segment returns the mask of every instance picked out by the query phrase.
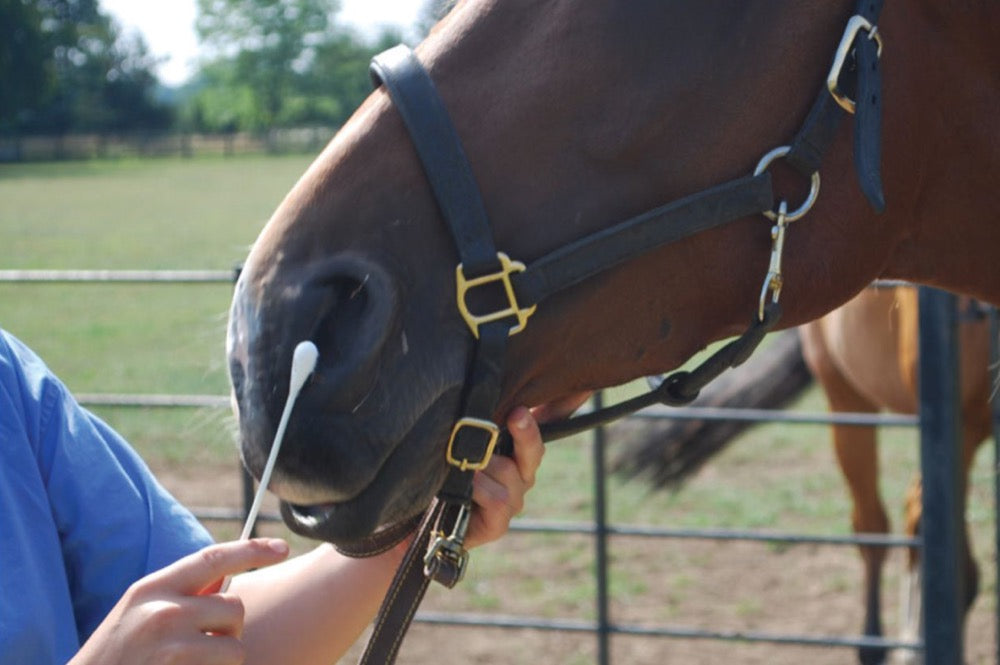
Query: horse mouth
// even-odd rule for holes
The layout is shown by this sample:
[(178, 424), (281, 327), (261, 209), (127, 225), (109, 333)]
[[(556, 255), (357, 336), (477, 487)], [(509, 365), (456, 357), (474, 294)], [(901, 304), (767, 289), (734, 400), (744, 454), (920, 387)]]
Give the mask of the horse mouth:
[(297, 534), (312, 538), (340, 544), (362, 539), (376, 530), (377, 526), (371, 517), (372, 511), (364, 509), (366, 503), (363, 491), (362, 496), (340, 502), (332, 502), (313, 504), (302, 504), (281, 500), (281, 509), (282, 517), (288, 526)]
[(363, 556), (369, 554), (372, 547), (391, 546), (405, 538), (414, 528), (423, 510), (372, 526), (363, 516), (371, 512), (365, 510), (365, 500), (361, 497), (346, 501), (311, 504), (299, 504), (281, 500), (280, 505), (282, 519), (293, 532), (314, 539), (333, 543), (342, 551), (348, 553), (355, 552)]
[(330, 502), (312, 505), (299, 504), (288, 502), (283, 502), (291, 512), (297, 522), (303, 526), (314, 527), (320, 524), (328, 522), (339, 504), (336, 502)]

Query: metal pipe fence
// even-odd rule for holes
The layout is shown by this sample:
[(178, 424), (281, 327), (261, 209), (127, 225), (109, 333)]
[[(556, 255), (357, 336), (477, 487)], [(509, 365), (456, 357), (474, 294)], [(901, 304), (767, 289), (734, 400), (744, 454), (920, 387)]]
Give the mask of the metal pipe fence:
[[(954, 300), (949, 295), (922, 295), (921, 338), (922, 396), (921, 417), (884, 414), (814, 413), (745, 409), (651, 407), (633, 417), (643, 419), (739, 420), (753, 423), (778, 422), (805, 425), (838, 424), (885, 427), (921, 427), (925, 507), (921, 538), (874, 534), (839, 536), (768, 532), (759, 530), (662, 528), (608, 523), (606, 506), (605, 430), (595, 430), (592, 449), (595, 516), (592, 522), (555, 522), (515, 519), (510, 531), (528, 533), (583, 534), (594, 538), (596, 589), (594, 621), (486, 614), (419, 612), (415, 621), (432, 624), (590, 633), (596, 635), (598, 663), (610, 663), (610, 640), (613, 635), (649, 636), (815, 646), (900, 648), (924, 650), (928, 662), (961, 662), (961, 591), (957, 571), (957, 534), (955, 516), (959, 504), (956, 460), (947, 450), (956, 451), (957, 404), (955, 399)], [(749, 631), (705, 630), (671, 626), (648, 627), (614, 622), (611, 617), (608, 584), (608, 542), (615, 537), (637, 537), (653, 539), (692, 539), (834, 546), (921, 547), (924, 564), (924, 626), (934, 625), (919, 643), (862, 636), (811, 636)], [(231, 283), (238, 271), (124, 271), (0, 270), (0, 282), (57, 283)], [(87, 406), (229, 408), (229, 397), (213, 395), (119, 394), (78, 394), (79, 401)], [(199, 519), (244, 521), (253, 494), (252, 481), (245, 473), (243, 510), (207, 507), (195, 510)], [(1000, 374), (1000, 352), (996, 349), (1000, 327), (995, 309), (992, 313), (992, 371)], [(996, 437), (1000, 437), (1000, 400), (994, 395), (994, 422)], [(262, 521), (280, 522), (277, 514), (261, 514)], [(995, 500), (1000, 506), (1000, 480), (995, 487)], [(995, 534), (1000, 551), (1000, 524)], [(995, 453), (1000, 460), (1000, 441)]]

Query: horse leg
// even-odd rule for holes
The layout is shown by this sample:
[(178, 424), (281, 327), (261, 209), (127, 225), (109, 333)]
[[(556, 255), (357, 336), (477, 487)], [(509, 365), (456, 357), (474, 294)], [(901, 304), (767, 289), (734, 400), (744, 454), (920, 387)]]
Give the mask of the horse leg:
[[(889, 519), (878, 491), (878, 461), (875, 427), (834, 425), (831, 429), (835, 455), (848, 487), (853, 504), (852, 525), (855, 533), (889, 533)], [(824, 388), (830, 410), (834, 412), (877, 412), (877, 406), (853, 388), (829, 357), (821, 328), (817, 325), (811, 324), (801, 328), (804, 355), (814, 374)], [(862, 632), (868, 637), (882, 637), (880, 602), (881, 573), (886, 556), (885, 547), (859, 546), (864, 572), (864, 599), (865, 615)], [(879, 665), (885, 662), (887, 649), (879, 647), (860, 647), (859, 658), (862, 665)]]
[[(889, 519), (878, 492), (878, 462), (875, 429), (871, 427), (833, 426), (833, 440), (835, 453), (853, 500), (852, 525), (855, 533), (888, 533), (890, 529)], [(883, 635), (881, 623), (881, 574), (888, 551), (883, 547), (861, 545), (859, 549), (864, 571), (864, 601), (865, 613), (863, 632), (865, 636), (879, 637)], [(858, 658), (863, 665), (877, 665), (885, 662), (886, 649), (878, 647), (861, 647)], [(862, 411), (856, 407), (849, 410), (857, 412)]]
[(961, 538), (961, 547), (964, 601), (963, 606), (966, 616), (971, 609), (979, 590), (979, 568), (973, 554), (967, 514), (967, 505), (970, 480), (971, 467), (980, 444), (988, 438), (989, 432), (989, 422), (982, 423), (977, 426), (973, 423), (968, 423), (969, 419), (966, 415), (966, 425), (963, 432), (963, 449), (962, 453), (963, 471), (961, 478), (960, 496), (962, 497), (962, 510), (963, 514)]
[[(900, 638), (908, 642), (916, 642), (920, 640), (923, 632), (922, 611), (922, 570), (919, 557), (919, 548), (909, 547), (907, 557), (906, 570), (900, 582)], [(904, 506), (904, 533), (912, 538), (918, 535), (922, 509), (922, 485), (919, 474), (914, 477), (907, 491)], [(922, 662), (922, 655), (919, 651), (907, 650), (901, 654), (899, 661), (900, 665), (916, 665)]]
[(973, 441), (967, 440), (965, 444), (965, 451), (967, 455), (964, 461), (963, 488), (963, 513), (962, 546), (964, 582), (964, 609), (967, 616), (973, 605), (979, 589), (979, 568), (973, 554), (967, 514), (966, 502), (968, 498), (969, 475), (974, 455), (979, 445), (984, 439)]

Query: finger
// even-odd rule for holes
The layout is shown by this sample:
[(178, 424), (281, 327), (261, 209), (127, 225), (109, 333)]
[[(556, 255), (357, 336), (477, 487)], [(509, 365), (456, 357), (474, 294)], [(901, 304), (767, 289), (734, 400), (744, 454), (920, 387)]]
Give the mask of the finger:
[[(473, 500), (476, 505), (471, 517), (466, 546), (470, 548), (498, 539), (507, 531), (511, 520), (523, 504), (523, 491), (517, 494), (521, 497), (518, 507), (510, 504), (512, 494), (501, 482), (481, 472), (474, 477), (473, 492)], [(507, 459), (510, 468), (514, 470), (514, 464)]]
[(241, 599), (235, 595), (226, 593), (208, 596), (189, 597), (185, 600), (190, 604), (198, 631), (218, 636), (230, 636), (238, 639), (242, 636), (245, 613), (244, 605)]
[[(484, 511), (489, 512), (494, 512), (498, 510), (509, 512), (508, 504), (517, 501), (513, 498), (515, 494), (523, 494), (523, 483), (518, 476), (515, 463), (509, 459), (500, 458), (496, 465), (491, 464), (490, 473), (486, 471), (476, 474), (473, 479), (473, 490), (472, 499), (474, 504)], [(519, 493), (519, 485), (522, 490)]]
[(184, 635), (207, 634), (239, 638), (242, 634), (245, 613), (242, 599), (232, 594), (219, 594), (208, 596), (186, 595), (178, 599), (146, 603), (146, 613), (156, 625), (164, 629), (166, 634), (180, 634)]
[(537, 470), (544, 455), (545, 450), (537, 423), (531, 412), (526, 407), (517, 407), (511, 412), (507, 422), (508, 428), (512, 435), (514, 443), (514, 459), (519, 473), (527, 488), (533, 487), (535, 483)]
[(289, 552), (288, 545), (283, 540), (267, 538), (228, 542), (209, 546), (174, 563), (146, 578), (147, 585), (170, 589), (184, 595), (195, 595), (227, 576), (276, 563), (286, 558)]
[(540, 405), (532, 409), (536, 421), (540, 423), (545, 423), (565, 418), (571, 414), (591, 397), (593, 391), (585, 391), (577, 393), (571, 394), (546, 404)]

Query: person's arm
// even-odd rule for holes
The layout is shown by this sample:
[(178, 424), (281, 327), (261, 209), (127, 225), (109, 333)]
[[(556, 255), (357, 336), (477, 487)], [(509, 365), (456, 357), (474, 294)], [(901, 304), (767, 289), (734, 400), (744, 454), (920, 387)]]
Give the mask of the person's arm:
[[(212, 545), (134, 583), (68, 665), (152, 665), (169, 662), (211, 663), (219, 665), (334, 662), (347, 650), (373, 618), (403, 554), (402, 546), (370, 559), (348, 559), (326, 544), (290, 561), (235, 577), (229, 593), (213, 593), (226, 575), (276, 563), (287, 557), (287, 544), (274, 538)], [(474, 511), (467, 542), (472, 546), (495, 540), (506, 532), (511, 518), (521, 509), (525, 492), (532, 486), (544, 450), (535, 420), (526, 409), (517, 408), (507, 420), (515, 442), (514, 459), (497, 457), (474, 479)], [(554, 412), (575, 408), (582, 400), (566, 403)]]

